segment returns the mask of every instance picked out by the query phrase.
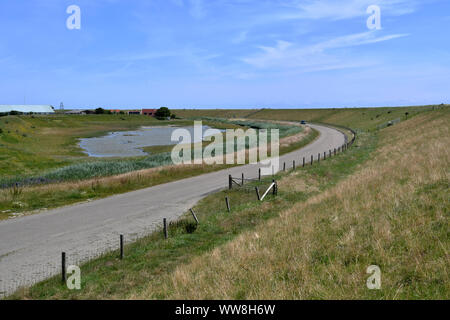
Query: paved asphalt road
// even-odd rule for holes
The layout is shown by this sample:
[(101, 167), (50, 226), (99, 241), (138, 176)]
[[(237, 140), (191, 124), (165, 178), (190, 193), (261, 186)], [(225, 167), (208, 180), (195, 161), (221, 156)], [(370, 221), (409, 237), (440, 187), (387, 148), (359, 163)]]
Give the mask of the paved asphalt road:
[[(10, 293), (21, 287), (40, 281), (60, 272), (60, 258), (62, 250), (68, 255), (68, 265), (75, 264), (98, 255), (113, 248), (117, 250), (119, 234), (124, 234), (126, 240), (130, 241), (149, 233), (161, 224), (164, 217), (170, 220), (175, 219), (208, 194), (227, 187), (229, 173), (238, 178), (243, 171), (246, 177), (257, 178), (259, 164), (252, 164), (233, 168), (194, 177), (93, 201), (51, 210), (37, 214), (0, 222), (0, 295)], [(317, 125), (310, 125), (321, 134), (314, 142), (296, 151), (280, 157), (280, 163), (286, 162), (289, 169), (294, 159), (298, 165), (304, 156), (309, 161), (312, 154), (316, 160), (318, 154), (342, 146), (345, 141), (342, 133), (334, 129)]]

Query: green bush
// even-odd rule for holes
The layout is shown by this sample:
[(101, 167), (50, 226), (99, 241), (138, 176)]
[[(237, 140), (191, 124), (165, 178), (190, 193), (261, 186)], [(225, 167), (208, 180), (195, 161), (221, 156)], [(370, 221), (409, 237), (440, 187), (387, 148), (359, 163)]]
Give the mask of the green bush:
[(156, 111), (155, 116), (158, 119), (168, 119), (166, 118), (171, 117), (171, 113), (169, 109), (166, 107), (161, 107)]
[(188, 219), (183, 219), (175, 221), (169, 223), (169, 232), (173, 237), (173, 235), (186, 233), (191, 234), (195, 232), (197, 228), (197, 224), (195, 222), (187, 220)]
[(195, 232), (197, 228), (197, 223), (193, 222), (188, 222), (187, 224), (186, 222), (185, 228), (186, 232), (190, 234)]

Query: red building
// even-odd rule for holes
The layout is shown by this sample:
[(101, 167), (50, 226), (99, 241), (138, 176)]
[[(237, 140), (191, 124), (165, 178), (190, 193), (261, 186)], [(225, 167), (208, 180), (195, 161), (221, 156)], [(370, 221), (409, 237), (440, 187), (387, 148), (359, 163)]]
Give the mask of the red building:
[(152, 116), (154, 117), (157, 110), (158, 109), (142, 109), (142, 113), (140, 114), (148, 116)]

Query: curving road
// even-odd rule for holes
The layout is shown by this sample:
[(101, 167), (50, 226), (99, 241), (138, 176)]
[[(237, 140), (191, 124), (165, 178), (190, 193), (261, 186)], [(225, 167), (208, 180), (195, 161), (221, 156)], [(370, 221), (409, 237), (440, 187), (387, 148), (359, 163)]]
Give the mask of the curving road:
[[(147, 188), (98, 200), (52, 210), (38, 214), (0, 222), (0, 296), (11, 293), (21, 286), (27, 286), (47, 278), (60, 272), (60, 258), (62, 250), (68, 255), (68, 265), (79, 263), (111, 249), (117, 249), (119, 234), (124, 234), (127, 241), (134, 240), (149, 233), (161, 224), (163, 218), (176, 219), (203, 197), (228, 185), (228, 174), (238, 177), (243, 173), (250, 178), (257, 178), (259, 164), (250, 164)], [(309, 161), (312, 154), (316, 160), (318, 154), (342, 146), (345, 141), (344, 135), (335, 129), (317, 125), (309, 125), (320, 132), (320, 136), (312, 143), (298, 150), (280, 157), (280, 163), (286, 162), (288, 169), (294, 159), (298, 165), (304, 156)]]

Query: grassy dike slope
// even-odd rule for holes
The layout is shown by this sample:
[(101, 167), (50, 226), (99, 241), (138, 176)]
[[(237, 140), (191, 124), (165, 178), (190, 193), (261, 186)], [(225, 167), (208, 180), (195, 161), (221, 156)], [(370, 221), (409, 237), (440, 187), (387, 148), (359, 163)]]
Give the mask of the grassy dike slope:
[[(449, 220), (450, 196), (449, 192), (450, 136), (450, 114), (447, 110), (427, 112), (380, 132), (378, 146), (371, 159), (360, 166), (359, 170), (333, 187), (291, 207), (277, 212), (277, 216), (240, 235), (236, 239), (201, 256), (195, 258), (189, 263), (178, 266), (173, 272), (162, 274), (157, 281), (150, 281), (143, 292), (129, 297), (143, 299), (161, 297), (172, 299), (244, 298), (249, 299), (315, 299), (319, 298), (346, 299), (450, 299), (449, 258), (450, 235)], [(366, 268), (372, 264), (379, 265), (382, 273), (382, 290), (368, 290), (366, 286)], [(304, 179), (300, 178), (289, 182), (299, 190), (306, 187)]]
[(210, 110), (176, 110), (177, 114), (186, 118), (195, 117), (213, 117), (242, 118), (268, 120), (299, 121), (304, 120), (314, 122), (320, 122), (344, 126), (356, 129), (375, 129), (379, 126), (385, 127), (389, 121), (398, 120), (405, 120), (406, 114), (410, 118), (428, 110), (435, 110), (450, 107), (447, 105), (431, 105), (429, 106), (395, 107), (369, 108), (338, 108), (316, 109), (270, 109), (248, 110), (222, 110), (218, 109)]

